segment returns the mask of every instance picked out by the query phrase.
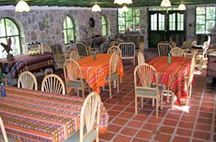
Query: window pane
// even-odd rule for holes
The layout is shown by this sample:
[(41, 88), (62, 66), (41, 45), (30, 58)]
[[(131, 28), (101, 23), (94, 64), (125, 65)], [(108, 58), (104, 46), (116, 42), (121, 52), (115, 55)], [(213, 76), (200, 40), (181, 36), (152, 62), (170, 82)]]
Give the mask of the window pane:
[(184, 29), (184, 15), (179, 13), (177, 13), (177, 30), (179, 31), (183, 31)]
[(207, 7), (206, 12), (206, 19), (215, 19), (215, 7)]
[(152, 14), (154, 15), (151, 15), (150, 19), (151, 17), (151, 30), (157, 30), (157, 14)]
[(198, 34), (205, 33), (205, 25), (196, 25), (196, 33)]
[(16, 55), (20, 55), (21, 54), (20, 50), (19, 46), (20, 48), (20, 41), (18, 36), (14, 36), (16, 37), (11, 37), (12, 44), (11, 45), (12, 50), (13, 48), (12, 54)]
[(75, 30), (74, 25), (72, 19), (68, 16), (66, 16), (64, 20), (63, 27), (64, 27), (63, 31), (64, 35), (64, 40), (65, 44), (70, 43), (70, 41), (76, 42), (75, 41)]
[(205, 16), (196, 16), (196, 24), (205, 24)]
[(205, 7), (197, 7), (196, 10), (196, 14), (205, 14)]
[[(7, 55), (7, 53), (6, 52), (0, 52), (0, 56), (1, 58), (5, 58)], [(6, 38), (0, 38), (0, 43), (3, 42), (1, 43), (7, 44), (7, 42)], [(4, 48), (1, 46), (0, 45), (0, 50), (3, 51)], [(2, 19), (1, 21), (3, 21)]]
[(170, 14), (169, 17), (169, 30), (176, 30), (176, 25), (175, 27), (176, 21), (176, 13), (172, 13), (174, 14)]
[(0, 20), (0, 37), (2, 37), (6, 35), (5, 31), (5, 27), (4, 20), (5, 19)]
[(7, 36), (16, 35), (20, 34), (19, 33), (17, 27), (14, 22), (8, 19), (4, 20), (6, 21), (6, 28)]
[(206, 23), (206, 31), (207, 29), (206, 33), (209, 33), (212, 28), (214, 28), (215, 22), (215, 20), (207, 20)]
[(163, 14), (159, 14), (159, 30), (165, 30), (165, 15)]

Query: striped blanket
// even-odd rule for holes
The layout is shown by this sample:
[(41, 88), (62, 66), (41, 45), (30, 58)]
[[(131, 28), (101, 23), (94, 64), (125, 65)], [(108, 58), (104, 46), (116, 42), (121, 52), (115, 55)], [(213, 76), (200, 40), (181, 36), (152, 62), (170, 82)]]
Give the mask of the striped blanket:
[[(52, 142), (61, 142), (65, 140), (75, 133), (79, 128), (79, 120), (81, 107), (83, 103), (84, 99), (79, 97), (53, 94), (43, 92), (17, 88), (13, 87), (6, 87), (6, 97), (0, 100), (0, 114), (5, 124), (6, 130), (8, 136), (19, 141), (28, 141), (37, 142), (41, 141)], [(101, 109), (100, 129), (103, 134), (106, 130), (107, 126), (109, 117), (103, 105), (102, 104)]]
[(171, 64), (168, 63), (168, 57), (166, 56), (160, 56), (162, 57), (157, 57), (150, 61), (149, 64), (155, 67), (155, 68), (159, 74), (159, 83), (164, 84), (177, 96), (177, 101), (180, 102), (179, 100), (182, 96), (183, 97), (187, 96), (186, 77), (187, 77), (189, 73), (191, 60), (190, 58), (178, 57), (171, 57)]
[(15, 61), (9, 62), (2, 60), (1, 61), (1, 62), (3, 65), (4, 72), (6, 72), (10, 73), (12, 77), (16, 77), (20, 72), (26, 70), (30, 71), (34, 71), (49, 67), (53, 67), (55, 63), (54, 64), (53, 55), (51, 53), (47, 53), (45, 54), (40, 54), (32, 56), (23, 55), (19, 56), (15, 56)]

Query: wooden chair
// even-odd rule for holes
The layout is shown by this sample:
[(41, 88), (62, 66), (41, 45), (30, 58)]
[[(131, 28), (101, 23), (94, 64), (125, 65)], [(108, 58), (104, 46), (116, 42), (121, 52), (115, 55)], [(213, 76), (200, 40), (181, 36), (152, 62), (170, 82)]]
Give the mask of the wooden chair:
[(88, 48), (86, 44), (81, 42), (77, 42), (79, 43), (76, 43), (76, 47), (78, 52), (81, 58), (82, 57), (89, 56), (88, 52)]
[(178, 47), (175, 47), (171, 49), (170, 52), (172, 56), (178, 56), (185, 57), (186, 55), (184, 50)]
[(18, 83), (18, 88), (22, 88), (36, 90), (38, 89), (37, 81), (36, 78), (33, 73), (32, 73), (28, 71), (25, 71), (21, 73), (18, 78), (18, 82), (17, 85)]
[(194, 54), (191, 60), (191, 64), (189, 74), (187, 80), (187, 91), (188, 97), (187, 95), (186, 105), (188, 105), (191, 98), (192, 92), (192, 83), (194, 75), (195, 66), (195, 62), (196, 54), (198, 53), (194, 52), (196, 53), (192, 53)]
[(120, 57), (121, 55), (121, 51), (119, 47), (117, 46), (111, 46), (107, 51), (108, 54), (111, 54), (117, 52)]
[(42, 53), (48, 52), (52, 53), (52, 50), (49, 44), (46, 44), (42, 46)]
[(177, 47), (177, 45), (175, 41), (173, 41), (170, 43), (172, 47), (173, 48)]
[(119, 57), (118, 53), (113, 53), (110, 59), (109, 68), (109, 74), (106, 78), (106, 81), (109, 85), (109, 90), (110, 100), (112, 97), (112, 92), (111, 85), (112, 81), (116, 80), (117, 84), (117, 93), (119, 93), (119, 77), (118, 72), (119, 66), (118, 61), (119, 63)]
[(0, 142), (9, 142), (6, 132), (2, 118), (0, 116), (0, 124), (2, 136), (0, 134)]
[[(156, 101), (156, 117), (158, 117), (158, 110), (159, 106), (162, 108), (163, 102), (163, 97), (160, 93), (158, 82), (158, 75), (154, 67), (145, 63), (140, 65), (139, 65), (135, 68), (134, 73), (134, 77), (135, 95), (135, 114), (137, 114), (137, 104), (138, 106), (137, 98), (140, 97), (141, 97), (141, 107), (143, 107), (143, 98), (148, 98), (155, 99)], [(159, 105), (159, 101), (161, 101), (161, 105), (160, 105)], [(155, 82), (152, 81), (155, 80)]]
[(122, 55), (122, 59), (127, 59), (132, 60), (134, 65), (135, 65), (135, 44), (132, 42), (125, 42), (121, 43), (118, 45), (121, 51)]
[(67, 89), (70, 88), (75, 89), (77, 90), (77, 94), (79, 97), (79, 90), (82, 90), (82, 97), (86, 97), (85, 96), (84, 92), (87, 87), (88, 89), (88, 83), (83, 79), (82, 78), (82, 73), (81, 69), (79, 65), (76, 61), (72, 59), (67, 59), (69, 60), (66, 60), (63, 67), (65, 80), (66, 87)]
[(145, 63), (145, 59), (142, 51), (139, 51), (138, 54), (137, 59), (138, 57), (138, 65)]
[(43, 80), (42, 79), (41, 91), (46, 92), (54, 93), (59, 94), (61, 94), (65, 95), (65, 86), (63, 80), (58, 76), (54, 74), (50, 74), (46, 76), (45, 76)]
[(71, 51), (70, 55), (70, 59), (72, 59), (76, 60), (76, 61), (80, 59), (80, 58), (79, 54), (77, 50), (72, 50), (74, 51)]
[(100, 97), (97, 93), (93, 92), (88, 95), (83, 103), (80, 113), (80, 130), (73, 134), (68, 141), (75, 142), (95, 142), (93, 141), (99, 142), (99, 129), (100, 111), (101, 101)]
[(170, 44), (171, 43), (165, 43), (161, 42), (157, 44), (157, 47), (159, 56), (168, 56), (168, 54), (172, 47)]

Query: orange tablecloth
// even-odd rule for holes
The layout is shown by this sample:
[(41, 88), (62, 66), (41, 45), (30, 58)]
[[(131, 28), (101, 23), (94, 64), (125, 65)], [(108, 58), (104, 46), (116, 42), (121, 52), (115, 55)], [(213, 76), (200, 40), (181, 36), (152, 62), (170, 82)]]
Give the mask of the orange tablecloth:
[(190, 68), (191, 58), (177, 57), (171, 57), (172, 62), (171, 63), (170, 65), (167, 61), (167, 58), (169, 57), (164, 56), (162, 57), (157, 57), (150, 61), (149, 64), (150, 64), (155, 67), (155, 68), (159, 74), (159, 81), (161, 84), (165, 84), (170, 90), (174, 92), (177, 97), (178, 104), (180, 102), (180, 98), (185, 96), (187, 95), (186, 78), (188, 75)]
[[(3, 119), (8, 136), (18, 141), (45, 142), (61, 142), (67, 139), (76, 132), (79, 128), (79, 122), (80, 112), (84, 99), (80, 97), (63, 95), (47, 93), (39, 91), (35, 91), (26, 89), (22, 89), (14, 87), (5, 86), (6, 92), (6, 97), (0, 97), (0, 115)], [(102, 103), (101, 107), (100, 120), (100, 130), (105, 131), (108, 124), (109, 117)]]
[[(78, 61), (79, 64), (81, 68), (83, 76), (81, 77), (86, 80), (86, 81), (92, 89), (94, 91), (98, 93), (100, 93), (100, 87), (104, 87), (106, 83), (106, 77), (109, 73), (109, 65), (111, 54), (97, 54), (96, 57), (98, 59), (94, 60), (93, 61), (93, 57), (91, 56), (86, 57), (79, 60)], [(119, 73), (120, 77), (123, 77), (124, 74), (122, 61), (123, 60), (119, 59)]]

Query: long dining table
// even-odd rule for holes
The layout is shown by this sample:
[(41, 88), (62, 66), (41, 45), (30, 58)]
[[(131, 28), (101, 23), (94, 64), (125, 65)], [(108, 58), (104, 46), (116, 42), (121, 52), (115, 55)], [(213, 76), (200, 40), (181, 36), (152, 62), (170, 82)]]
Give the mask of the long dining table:
[[(96, 60), (93, 59), (93, 56), (88, 56), (80, 59), (78, 62), (82, 71), (82, 78), (85, 79), (85, 80), (92, 89), (94, 91), (98, 93), (100, 93), (100, 87), (104, 87), (106, 83), (106, 77), (109, 73), (109, 66), (111, 54), (97, 54), (96, 56)], [(120, 57), (119, 59), (119, 70), (118, 68), (120, 78), (122, 78), (124, 74), (122, 61)]]
[[(84, 98), (79, 97), (48, 93), (44, 92), (18, 88), (9, 86), (5, 86), (6, 93), (6, 97), (0, 97), (0, 115), (3, 119), (7, 134), (11, 138), (17, 141), (26, 141), (37, 142), (41, 141), (52, 142), (62, 142), (68, 139), (75, 133), (79, 130), (79, 120), (81, 107), (84, 101)], [(102, 133), (106, 132), (109, 116), (106, 111), (102, 103), (101, 107), (100, 120), (100, 132)]]
[(157, 57), (153, 59), (148, 63), (153, 66), (159, 74), (159, 83), (162, 84), (163, 84), (168, 88), (176, 95), (177, 99), (177, 102), (180, 106), (180, 99), (185, 97), (188, 95), (187, 92), (187, 86), (186, 88), (187, 82), (187, 78), (189, 73), (191, 61), (191, 58), (179, 57), (171, 57), (171, 63), (168, 63), (168, 57), (166, 56), (160, 56), (162, 57)]

